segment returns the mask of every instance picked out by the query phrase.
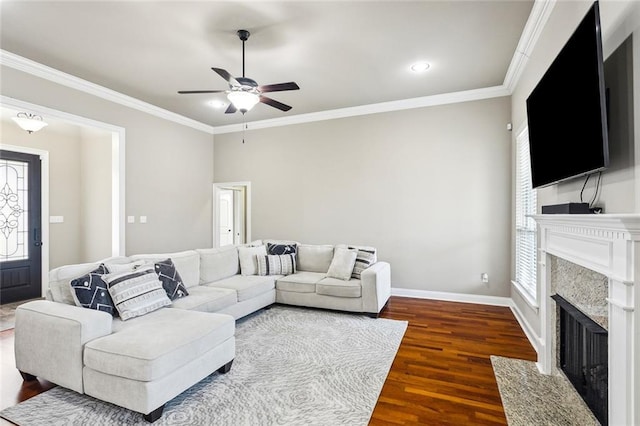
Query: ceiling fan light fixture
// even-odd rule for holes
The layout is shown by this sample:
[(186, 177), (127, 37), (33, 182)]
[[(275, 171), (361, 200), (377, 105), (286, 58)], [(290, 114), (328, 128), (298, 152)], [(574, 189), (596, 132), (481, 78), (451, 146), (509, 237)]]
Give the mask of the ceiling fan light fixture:
[(19, 112), (16, 117), (11, 117), (17, 123), (19, 127), (26, 131), (30, 134), (38, 131), (48, 125), (41, 116), (23, 112)]
[(252, 109), (260, 100), (258, 95), (254, 93), (245, 91), (231, 91), (227, 96), (228, 100), (232, 103), (237, 110), (244, 114)]

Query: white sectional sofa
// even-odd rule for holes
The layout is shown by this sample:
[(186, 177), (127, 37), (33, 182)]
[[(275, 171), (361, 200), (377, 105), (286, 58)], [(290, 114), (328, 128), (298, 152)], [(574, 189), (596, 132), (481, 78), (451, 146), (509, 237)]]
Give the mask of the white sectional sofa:
[[(265, 239), (264, 244), (295, 244), (297, 249), (295, 258), (296, 272), (288, 275), (257, 275), (254, 269), (256, 257), (252, 252), (262, 250), (262, 240), (250, 245), (191, 250), (175, 253), (145, 254), (105, 259), (100, 262), (63, 266), (50, 271), (47, 300), (30, 302), (22, 305), (16, 311), (15, 345), (16, 365), (26, 381), (39, 377), (76, 391), (141, 413), (151, 422), (160, 418), (165, 403), (215, 371), (225, 373), (229, 371), (235, 354), (235, 320), (276, 303), (362, 313), (376, 318), (390, 297), (390, 264), (375, 261), (360, 272), (360, 279), (348, 277), (330, 278), (338, 253), (344, 254), (347, 246), (309, 245)], [(125, 320), (102, 311), (76, 306), (70, 281), (104, 264), (108, 270), (132, 270), (145, 264), (162, 261), (171, 258), (188, 294), (144, 315)]]

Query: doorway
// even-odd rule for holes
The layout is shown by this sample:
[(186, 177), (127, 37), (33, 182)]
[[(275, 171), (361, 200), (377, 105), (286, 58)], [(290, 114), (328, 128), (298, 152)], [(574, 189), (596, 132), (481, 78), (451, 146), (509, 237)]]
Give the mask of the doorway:
[[(125, 194), (125, 129), (117, 126), (83, 117), (0, 95), (0, 102), (3, 111), (9, 110), (16, 111), (28, 111), (47, 118), (50, 122), (55, 120), (60, 122), (79, 127), (100, 129), (109, 133), (111, 141), (111, 205), (110, 218), (111, 222), (110, 251), (112, 256), (125, 255), (125, 212), (124, 208)], [(42, 241), (41, 252), (41, 288), (39, 296), (44, 296), (48, 288), (48, 280), (50, 261), (50, 222), (55, 218), (49, 217), (49, 154), (47, 150), (6, 143), (6, 135), (3, 131), (2, 149), (19, 152), (39, 155), (42, 167), (41, 186), (41, 208), (42, 212), (40, 241)]]
[(41, 295), (42, 281), (41, 265), (42, 251), (41, 205), (41, 164), (39, 155), (0, 150), (0, 302), (7, 303), (36, 298)]
[(250, 214), (251, 196), (250, 182), (233, 182), (229, 183), (215, 183), (214, 188), (213, 217), (214, 215), (213, 234), (213, 242), (215, 247), (220, 247), (228, 245), (232, 245), (245, 244), (251, 240)]

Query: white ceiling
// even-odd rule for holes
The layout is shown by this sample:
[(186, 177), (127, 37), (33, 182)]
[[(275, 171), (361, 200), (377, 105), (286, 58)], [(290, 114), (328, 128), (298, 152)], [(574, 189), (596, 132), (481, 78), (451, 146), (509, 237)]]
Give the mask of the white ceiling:
[[(242, 122), (240, 113), (228, 115), (207, 105), (213, 99), (226, 100), (223, 95), (177, 95), (177, 90), (228, 89), (226, 82), (211, 70), (212, 66), (225, 69), (235, 76), (241, 76), (241, 43), (235, 34), (238, 29), (248, 29), (252, 34), (246, 44), (246, 75), (261, 84), (296, 81), (302, 89), (298, 91), (271, 93), (271, 97), (294, 107), (287, 113), (260, 104), (247, 114), (247, 121), (252, 121), (501, 85), (533, 4), (532, 0), (466, 1), (278, 1), (225, 1), (155, 1), (101, 2), (15, 1), (1, 0), (0, 5), (0, 45), (2, 49), (207, 124), (217, 126)], [(416, 60), (427, 60), (433, 66), (422, 75), (409, 72), (409, 65)]]

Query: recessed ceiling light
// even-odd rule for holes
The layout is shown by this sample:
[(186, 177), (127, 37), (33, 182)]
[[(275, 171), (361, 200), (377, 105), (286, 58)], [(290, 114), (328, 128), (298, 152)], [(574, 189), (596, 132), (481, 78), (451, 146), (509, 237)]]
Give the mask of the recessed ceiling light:
[(227, 104), (223, 101), (219, 100), (213, 100), (208, 102), (208, 105), (212, 107), (217, 109), (221, 109), (225, 107), (226, 105)]
[(428, 62), (424, 61), (420, 61), (420, 62), (413, 63), (410, 67), (411, 70), (416, 73), (423, 72), (430, 68), (430, 64)]

